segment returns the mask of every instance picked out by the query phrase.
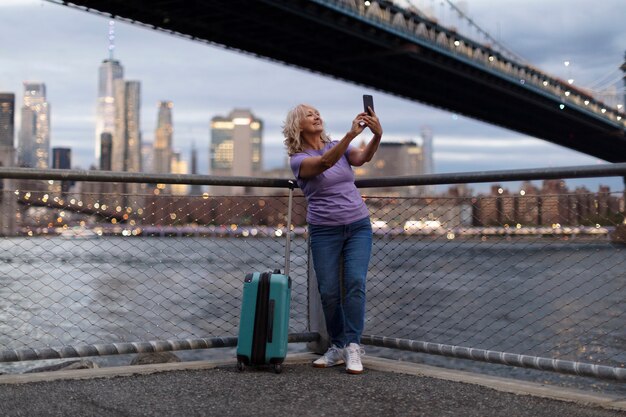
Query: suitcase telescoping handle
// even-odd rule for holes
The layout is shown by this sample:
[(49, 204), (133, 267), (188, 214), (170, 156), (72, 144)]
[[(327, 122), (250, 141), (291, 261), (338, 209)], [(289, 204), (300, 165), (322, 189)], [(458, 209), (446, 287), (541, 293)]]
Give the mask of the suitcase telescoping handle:
[(286, 239), (285, 250), (285, 270), (284, 274), (289, 277), (290, 267), (290, 254), (291, 232), (291, 228), (293, 195), (293, 191), (295, 187), (295, 183), (293, 180), (289, 180), (289, 190), (288, 203), (287, 224)]

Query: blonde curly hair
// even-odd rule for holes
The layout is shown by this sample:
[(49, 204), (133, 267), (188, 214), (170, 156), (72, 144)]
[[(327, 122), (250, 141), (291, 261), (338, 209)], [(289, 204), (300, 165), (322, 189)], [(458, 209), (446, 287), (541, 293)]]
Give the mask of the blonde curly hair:
[[(306, 117), (308, 110), (312, 109), (317, 111), (314, 107), (306, 104), (299, 104), (288, 112), (284, 123), (282, 132), (285, 138), (283, 143), (286, 145), (288, 155), (290, 156), (303, 151), (303, 146), (301, 123)], [(331, 140), (324, 130), (321, 134), (322, 141), (328, 144)]]

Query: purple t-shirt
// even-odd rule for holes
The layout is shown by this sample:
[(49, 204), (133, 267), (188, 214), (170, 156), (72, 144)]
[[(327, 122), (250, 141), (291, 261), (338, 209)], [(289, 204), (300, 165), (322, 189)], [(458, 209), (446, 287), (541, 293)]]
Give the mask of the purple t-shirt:
[(354, 183), (355, 177), (347, 158), (352, 147), (350, 146), (336, 164), (315, 177), (304, 179), (299, 176), (300, 166), (303, 160), (309, 157), (322, 155), (328, 150), (337, 144), (337, 140), (326, 144), (322, 150), (308, 150), (292, 155), (290, 159), (290, 164), (299, 186), (303, 191), (308, 203), (307, 222), (310, 224), (331, 226), (349, 224), (369, 216), (369, 211)]

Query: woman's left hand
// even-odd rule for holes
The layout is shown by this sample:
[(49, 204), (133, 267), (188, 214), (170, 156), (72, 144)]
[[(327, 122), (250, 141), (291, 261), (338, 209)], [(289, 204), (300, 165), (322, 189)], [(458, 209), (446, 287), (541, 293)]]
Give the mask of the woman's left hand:
[(362, 113), (357, 115), (357, 116), (352, 122), (350, 131), (348, 133), (349, 138), (350, 136), (350, 140), (352, 140), (362, 133), (362, 132), (365, 128), (365, 125), (363, 120), (362, 119), (364, 113)]
[(376, 114), (373, 109), (369, 107), (370, 114), (365, 113), (360, 119), (361, 119), (374, 135), (381, 137), (383, 132), (382, 127), (378, 118)]

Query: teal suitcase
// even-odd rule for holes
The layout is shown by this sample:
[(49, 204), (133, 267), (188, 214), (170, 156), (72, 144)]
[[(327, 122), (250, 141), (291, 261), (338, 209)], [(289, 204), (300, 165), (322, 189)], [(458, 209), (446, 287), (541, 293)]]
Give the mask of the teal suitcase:
[(252, 273), (245, 275), (237, 349), (237, 366), (240, 371), (244, 370), (246, 365), (268, 365), (273, 366), (275, 372), (279, 374), (282, 370), (282, 364), (287, 354), (291, 287), (291, 278), (275, 269), (274, 272)]
[(279, 269), (262, 273), (256, 272), (245, 275), (237, 347), (237, 367), (240, 371), (244, 370), (246, 365), (271, 365), (276, 373), (282, 372), (282, 364), (287, 354), (291, 291), (292, 282), (289, 276), (290, 261), (291, 219), (293, 192), (296, 182), (290, 179), (288, 204), (285, 253), (285, 269), (283, 275)]

